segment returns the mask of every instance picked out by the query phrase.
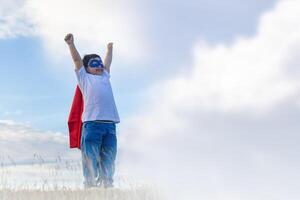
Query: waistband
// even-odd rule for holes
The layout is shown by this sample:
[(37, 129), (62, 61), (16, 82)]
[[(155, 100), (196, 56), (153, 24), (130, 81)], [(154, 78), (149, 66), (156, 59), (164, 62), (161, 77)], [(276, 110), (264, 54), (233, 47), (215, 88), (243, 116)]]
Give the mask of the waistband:
[(94, 122), (101, 123), (116, 123), (114, 121), (108, 120), (94, 120)]

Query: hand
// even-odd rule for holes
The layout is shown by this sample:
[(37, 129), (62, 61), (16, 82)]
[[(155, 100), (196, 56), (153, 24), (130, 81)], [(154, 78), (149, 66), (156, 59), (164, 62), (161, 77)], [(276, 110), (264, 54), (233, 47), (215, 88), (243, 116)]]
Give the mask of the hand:
[(107, 48), (110, 49), (114, 48), (113, 47), (113, 43), (111, 42), (107, 44)]
[(74, 43), (74, 39), (73, 34), (70, 33), (66, 35), (64, 39), (67, 44), (69, 45)]

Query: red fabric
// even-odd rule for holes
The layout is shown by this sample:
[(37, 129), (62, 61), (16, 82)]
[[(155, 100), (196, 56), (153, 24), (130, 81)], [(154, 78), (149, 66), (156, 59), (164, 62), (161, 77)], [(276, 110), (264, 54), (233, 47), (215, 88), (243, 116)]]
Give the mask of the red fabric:
[(76, 148), (80, 149), (81, 134), (82, 122), (81, 116), (82, 116), (84, 104), (83, 98), (82, 94), (78, 85), (77, 85), (70, 112), (69, 116), (68, 121), (69, 134), (70, 148)]

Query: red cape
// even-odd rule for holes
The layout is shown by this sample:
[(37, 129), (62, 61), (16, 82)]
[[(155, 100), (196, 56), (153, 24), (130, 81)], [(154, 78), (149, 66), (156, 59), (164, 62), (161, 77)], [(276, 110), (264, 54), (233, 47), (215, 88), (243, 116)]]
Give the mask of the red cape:
[(74, 96), (70, 112), (69, 116), (68, 121), (69, 134), (70, 148), (76, 148), (80, 149), (81, 134), (82, 122), (81, 116), (82, 116), (84, 104), (83, 98), (82, 94), (78, 85), (77, 86), (75, 92), (75, 96)]

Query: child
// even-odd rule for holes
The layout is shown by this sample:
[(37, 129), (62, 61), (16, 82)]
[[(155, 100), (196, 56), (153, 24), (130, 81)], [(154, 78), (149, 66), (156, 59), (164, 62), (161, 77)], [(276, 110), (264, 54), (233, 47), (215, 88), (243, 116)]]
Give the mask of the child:
[(75, 71), (79, 87), (82, 94), (84, 103), (82, 117), (82, 126), (81, 139), (80, 143), (82, 156), (82, 163), (85, 189), (86, 188), (103, 185), (105, 188), (109, 187), (113, 187), (113, 177), (115, 168), (114, 164), (117, 151), (116, 124), (120, 122), (119, 117), (110, 82), (110, 67), (112, 60), (113, 43), (109, 43), (107, 46), (107, 51), (105, 59), (103, 64), (100, 56), (96, 54), (85, 55), (82, 60), (74, 44), (74, 39), (72, 34), (67, 34), (65, 37), (65, 41), (68, 45), (75, 67)]

